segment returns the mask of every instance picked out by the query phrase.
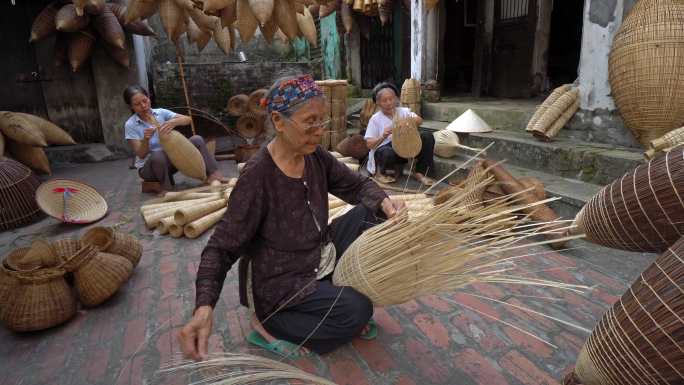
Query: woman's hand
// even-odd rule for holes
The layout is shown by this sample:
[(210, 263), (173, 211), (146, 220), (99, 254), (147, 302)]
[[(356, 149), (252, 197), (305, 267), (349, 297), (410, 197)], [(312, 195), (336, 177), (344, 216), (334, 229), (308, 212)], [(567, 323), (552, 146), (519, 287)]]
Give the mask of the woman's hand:
[(385, 139), (389, 137), (392, 133), (392, 126), (389, 126), (384, 129), (382, 137)]
[(176, 126), (175, 122), (173, 120), (169, 120), (159, 126), (159, 134), (160, 136), (166, 134), (174, 129)]
[(400, 211), (404, 209), (406, 205), (404, 201), (396, 200), (392, 200), (389, 198), (385, 198), (381, 203), (381, 208), (388, 220), (392, 218)]
[(146, 140), (150, 140), (153, 136), (155, 132), (155, 129), (153, 128), (148, 128), (144, 130), (144, 139)]
[(210, 306), (202, 306), (197, 308), (192, 318), (180, 331), (178, 338), (184, 357), (199, 361), (207, 358), (208, 341), (212, 331), (213, 313), (213, 308)]

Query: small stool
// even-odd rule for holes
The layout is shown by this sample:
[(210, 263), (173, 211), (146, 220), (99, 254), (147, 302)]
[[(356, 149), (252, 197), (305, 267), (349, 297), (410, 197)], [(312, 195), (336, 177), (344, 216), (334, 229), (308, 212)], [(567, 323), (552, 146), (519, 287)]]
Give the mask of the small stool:
[(160, 183), (155, 181), (142, 181), (142, 193), (147, 193), (158, 194), (162, 192), (163, 191), (162, 187)]

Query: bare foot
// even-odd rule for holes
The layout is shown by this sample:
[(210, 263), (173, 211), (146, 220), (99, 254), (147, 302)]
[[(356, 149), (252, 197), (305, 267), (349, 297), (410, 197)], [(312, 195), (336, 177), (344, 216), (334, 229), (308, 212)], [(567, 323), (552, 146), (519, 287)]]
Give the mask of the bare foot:
[(415, 172), (413, 175), (413, 177), (424, 185), (427, 186), (431, 186), (435, 184), (435, 181), (431, 178), (428, 177), (421, 173)]
[(205, 183), (208, 185), (212, 185), (212, 182), (216, 181), (220, 183), (227, 183), (230, 179), (225, 177), (219, 172), (221, 171), (215, 171), (215, 172), (209, 175)]
[(378, 182), (386, 184), (390, 184), (395, 182), (396, 180), (396, 178), (390, 176), (384, 175), (378, 172), (374, 177)]
[[(261, 323), (256, 317), (253, 312), (251, 315), (251, 325), (255, 331), (257, 331), (269, 344), (277, 340), (274, 336), (273, 336), (265, 329)], [(300, 347), (299, 350), (301, 355), (306, 355), (310, 353), (308, 349), (304, 347)]]

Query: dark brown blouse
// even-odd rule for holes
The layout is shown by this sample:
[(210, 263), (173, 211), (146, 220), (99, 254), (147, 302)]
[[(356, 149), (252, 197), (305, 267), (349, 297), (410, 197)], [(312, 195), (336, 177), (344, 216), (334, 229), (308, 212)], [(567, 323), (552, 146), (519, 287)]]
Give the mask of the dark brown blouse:
[[(328, 229), (328, 192), (351, 204), (361, 203), (373, 211), (378, 210), (383, 199), (387, 197), (386, 193), (370, 179), (352, 171), (319, 146), (314, 153), (305, 157), (305, 171), (302, 179), (288, 177), (277, 167), (266, 147), (262, 148), (247, 164), (231, 194), (226, 213), (217, 226), (202, 254), (196, 282), (196, 307), (207, 305), (214, 307), (218, 299), (227, 273), (240, 256), (252, 262), (252, 284), (256, 314), (262, 320), (298, 292), (303, 290), (289, 305), (297, 304), (302, 298), (316, 291), (316, 284), (310, 284), (315, 279), (320, 260), (321, 243), (331, 239)], [(245, 304), (246, 269), (240, 268), (240, 301)], [(323, 231), (318, 230), (314, 216)]]

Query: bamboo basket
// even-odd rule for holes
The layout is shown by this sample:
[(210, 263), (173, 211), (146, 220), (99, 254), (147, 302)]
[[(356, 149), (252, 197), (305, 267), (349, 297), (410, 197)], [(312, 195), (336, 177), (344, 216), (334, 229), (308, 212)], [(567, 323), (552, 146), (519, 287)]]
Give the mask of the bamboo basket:
[(5, 137), (19, 143), (35, 146), (45, 147), (47, 144), (45, 137), (41, 130), (34, 125), (31, 121), (27, 120), (25, 116), (7, 111), (0, 111), (0, 130)]
[(458, 153), (459, 149), (460, 141), (457, 133), (449, 130), (440, 130), (433, 133), (433, 135), (435, 140), (434, 153), (440, 157), (449, 158), (455, 157)]
[(112, 244), (114, 240), (114, 232), (111, 228), (101, 227), (97, 226), (86, 231), (80, 240), (80, 244), (84, 246), (90, 246), (94, 247), (97, 251), (106, 251)]
[(117, 48), (124, 49), (126, 48), (125, 41), (126, 37), (123, 29), (116, 16), (109, 7), (105, 7), (101, 14), (95, 16), (92, 23), (99, 36), (106, 42)]
[(345, 156), (353, 158), (360, 161), (364, 159), (368, 155), (369, 151), (367, 144), (363, 136), (359, 134), (347, 137), (337, 144), (336, 149), (337, 151)]
[(264, 38), (269, 44), (273, 44), (273, 39), (278, 29), (277, 25), (273, 19), (270, 19), (267, 23), (262, 26), (258, 26), (261, 33)]
[(10, 230), (31, 223), (41, 216), (41, 211), (36, 202), (35, 195), (40, 182), (30, 169), (20, 163), (8, 158), (0, 157), (0, 231)]
[(542, 133), (535, 131), (532, 132), (538, 139), (542, 139), (544, 141), (550, 141), (557, 136), (561, 129), (568, 123), (578, 110), (580, 106), (580, 101), (578, 97), (573, 104), (550, 126), (546, 132)]
[(232, 97), (228, 100), (227, 110), (230, 115), (236, 116), (240, 116), (248, 112), (248, 107), (249, 95), (240, 94)]
[(91, 247), (85, 247), (80, 251), (66, 264), (78, 266), (74, 269), (74, 277), (75, 287), (80, 301), (84, 306), (93, 307), (101, 304), (114, 295), (119, 289), (130, 277), (133, 271), (133, 266), (130, 261), (123, 257), (115, 254), (100, 252)]
[(197, 46), (198, 52), (201, 52), (207, 45), (213, 36), (212, 32), (208, 32), (201, 30), (191, 18), (188, 18), (187, 29), (187, 36), (190, 43), (195, 43)]
[(78, 244), (85, 246), (91, 246), (100, 251), (121, 256), (128, 260), (136, 268), (141, 258), (143, 250), (141, 243), (132, 235), (120, 232), (107, 227), (95, 227), (85, 232)]
[(35, 262), (33, 261), (23, 261), (30, 248), (26, 247), (27, 248), (19, 248), (12, 251), (5, 256), (3, 260), (3, 265), (8, 269), (12, 271), (16, 271), (27, 272), (34, 271), (40, 268), (40, 261)]
[(13, 270), (26, 272), (29, 271), (34, 271), (43, 268), (51, 268), (56, 267), (60, 262), (57, 254), (52, 245), (45, 241), (40, 239), (39, 239), (32, 242), (31, 246), (27, 250), (21, 249), (21, 253), (14, 253), (9, 255), (6, 259), (8, 267), (12, 268)]
[(71, 35), (69, 40), (68, 51), (69, 61), (73, 72), (78, 71), (92, 54), (96, 38), (92, 30), (88, 29), (83, 29)]
[(264, 126), (263, 121), (265, 116), (261, 115), (257, 115), (250, 113), (242, 115), (237, 121), (236, 124), (236, 128), (239, 134), (244, 138), (249, 139), (254, 138), (258, 136), (263, 132)]
[(176, 44), (182, 32), (182, 26), (185, 22), (185, 11), (173, 0), (159, 0), (159, 15), (165, 31), (169, 39)]
[[(535, 123), (531, 132), (536, 135), (541, 135), (542, 137), (546, 137), (546, 133), (552, 125), (562, 117), (565, 112), (571, 109), (575, 105), (579, 106), (577, 104), (579, 97), (579, 89), (575, 88), (563, 94), (553, 103), (549, 105), (544, 113)], [(576, 110), (574, 110), (570, 116), (571, 117)]]
[(295, 9), (288, 0), (274, 0), (273, 17), (280, 29), (285, 35), (291, 41), (298, 37), (300, 33), (297, 22)]
[(51, 173), (50, 163), (42, 147), (36, 147), (11, 141), (8, 146), (9, 152), (14, 159), (29, 167), (40, 174), (50, 175)]
[(55, 17), (62, 5), (61, 0), (55, 0), (43, 8), (36, 17), (32, 23), (30, 39), (30, 43), (36, 42), (44, 39), (54, 34), (56, 31)]
[(406, 79), (401, 88), (400, 101), (402, 106), (407, 107), (413, 112), (420, 116), (421, 112), (421, 89), (420, 82), (414, 79)]
[(250, 113), (257, 114), (264, 114), (266, 111), (266, 107), (261, 105), (261, 100), (266, 97), (268, 90), (266, 89), (259, 89), (252, 92), (249, 96), (248, 105), (248, 109)]
[(231, 52), (231, 33), (229, 27), (222, 27), (220, 23), (216, 23), (216, 28), (213, 34), (214, 40), (221, 50), (227, 55)]
[(419, 154), (422, 148), (422, 142), (415, 121), (411, 118), (403, 118), (395, 120), (392, 132), (392, 147), (399, 156), (406, 159), (414, 158)]
[(11, 299), (11, 293), (15, 286), (19, 284), (18, 280), (12, 272), (6, 267), (5, 267), (4, 263), (0, 263), (0, 319), (2, 319), (1, 313), (6, 309)]
[(56, 254), (61, 264), (69, 260), (78, 253), (82, 246), (80, 241), (76, 239), (61, 239), (52, 243), (52, 247)]
[(243, 43), (249, 42), (253, 37), (259, 24), (250, 7), (248, 0), (237, 0), (236, 9), (236, 20), (235, 25), (240, 35), (240, 38)]
[(226, 207), (227, 200), (223, 199), (194, 206), (181, 208), (174, 213), (174, 221), (177, 225), (182, 226), (208, 215), (225, 207)]
[(47, 120), (35, 115), (16, 112), (16, 114), (26, 119), (31, 124), (43, 133), (43, 135), (47, 144), (60, 145), (74, 145), (76, 143), (70, 134), (55, 124)]
[(107, 203), (101, 195), (92, 187), (81, 182), (65, 179), (53, 179), (40, 185), (36, 192), (36, 201), (41, 209), (47, 214), (65, 223), (84, 224), (98, 221), (106, 215), (108, 208)]
[(646, 151), (645, 156), (648, 159), (652, 159), (658, 151), (662, 151), (666, 149), (670, 149), (679, 145), (684, 144), (684, 127), (674, 130), (669, 132), (661, 137), (657, 139), (652, 140), (649, 144), (648, 150)]
[(203, 11), (208, 14), (217, 12), (218, 11), (228, 6), (232, 3), (232, 0), (204, 0), (203, 3)]
[(159, 0), (130, 0), (127, 5), (126, 10), (125, 21), (124, 25), (141, 19), (146, 19), (155, 14), (159, 8)]
[(253, 14), (261, 26), (265, 25), (271, 18), (273, 13), (274, 7), (274, 2), (280, 0), (248, 0), (248, 4)]
[(82, 12), (78, 16), (75, 6), (72, 4), (68, 4), (61, 7), (55, 16), (55, 26), (58, 31), (65, 32), (76, 32), (86, 27), (90, 22), (90, 16)]
[(50, 328), (61, 324), (69, 320), (76, 314), (77, 304), (73, 294), (64, 277), (65, 271), (61, 269), (56, 268), (52, 269), (42, 269), (34, 272), (20, 273), (16, 272), (10, 273), (18, 282), (10, 292), (7, 305), (0, 312), (0, 320), (9, 329), (18, 332), (36, 331)]
[(314, 47), (318, 47), (318, 36), (315, 23), (313, 17), (307, 7), (303, 7), (303, 14), (297, 13), (296, 17), (299, 29), (302, 33), (302, 34), (310, 44), (310, 45)]
[(684, 285), (684, 237), (673, 245), (642, 273), (621, 298), (605, 313), (580, 351), (574, 371), (565, 378), (566, 385), (678, 384), (684, 382), (684, 350), (681, 345), (684, 340), (684, 296), (682, 292)]
[(646, 147), (650, 141), (682, 125), (684, 121), (684, 87), (681, 80), (684, 69), (684, 33), (681, 26), (684, 22), (684, 4), (674, 0), (642, 0), (636, 4), (621, 25), (619, 32), (615, 36), (609, 59), (609, 77), (612, 94), (626, 124), (640, 143)]
[(159, 140), (164, 151), (167, 155), (172, 163), (179, 171), (188, 176), (203, 181), (206, 179), (206, 169), (204, 161), (200, 152), (191, 142), (180, 133), (173, 130), (168, 133), (160, 136)]
[(642, 165), (606, 186), (587, 203), (576, 216), (575, 222), (579, 232), (585, 233), (588, 240), (601, 245), (613, 248), (634, 251), (661, 253), (678, 240), (684, 232), (684, 174), (681, 170), (684, 165), (684, 146), (679, 146), (669, 152), (661, 155)]
[(206, 216), (189, 223), (184, 226), (183, 232), (187, 238), (193, 239), (198, 237), (221, 220), (228, 208), (223, 208)]
[(526, 129), (529, 132), (533, 131), (536, 123), (545, 113), (549, 106), (556, 102), (560, 96), (566, 93), (570, 90), (571, 86), (570, 84), (565, 84), (553, 90), (551, 94), (539, 105), (534, 114), (528, 123)]
[(236, 20), (237, 20), (236, 5), (237, 0), (230, 0), (225, 8), (221, 9), (219, 15), (223, 27), (232, 27)]

